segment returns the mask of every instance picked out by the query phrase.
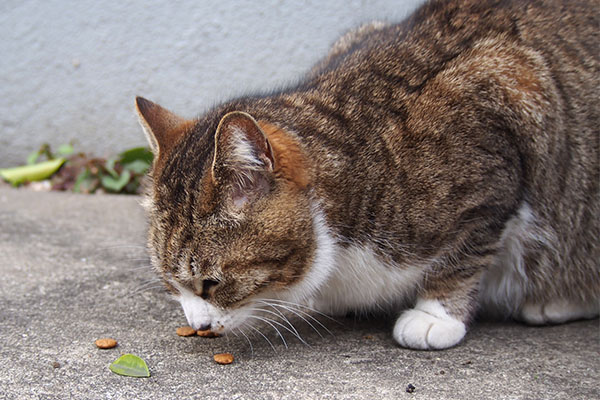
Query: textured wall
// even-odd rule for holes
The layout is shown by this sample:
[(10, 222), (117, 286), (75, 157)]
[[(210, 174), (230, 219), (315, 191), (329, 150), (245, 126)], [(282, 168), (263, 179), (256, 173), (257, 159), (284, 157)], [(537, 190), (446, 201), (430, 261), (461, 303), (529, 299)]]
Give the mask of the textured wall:
[(294, 80), (325, 54), (329, 46), (344, 31), (373, 19), (398, 21), (423, 0), (364, 0), (250, 1), (228, 0), (127, 1), (1, 0), (0, 9), (0, 167), (22, 163), (28, 153), (46, 142), (54, 146), (75, 140), (76, 148), (101, 156), (113, 154), (128, 147), (146, 144), (133, 112), (133, 97), (138, 94), (160, 103), (184, 116), (191, 117), (217, 102), (261, 88), (273, 88)]

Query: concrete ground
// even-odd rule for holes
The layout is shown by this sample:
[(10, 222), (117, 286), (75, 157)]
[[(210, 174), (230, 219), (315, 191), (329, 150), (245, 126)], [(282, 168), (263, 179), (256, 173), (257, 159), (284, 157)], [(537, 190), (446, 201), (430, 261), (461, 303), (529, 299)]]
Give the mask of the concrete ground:
[[(6, 399), (423, 399), (600, 399), (600, 332), (598, 320), (577, 322), (559, 326), (533, 328), (510, 322), (480, 322), (474, 325), (462, 344), (447, 351), (429, 352), (401, 349), (391, 338), (391, 321), (342, 319), (335, 322), (320, 318), (331, 334), (318, 326), (321, 336), (301, 321), (296, 324), (308, 346), (286, 333), (287, 349), (275, 332), (263, 331), (274, 347), (258, 334), (248, 335), (252, 348), (244, 337), (231, 336), (214, 339), (178, 337), (174, 330), (186, 322), (181, 310), (153, 280), (144, 248), (145, 221), (138, 197), (100, 195), (94, 196), (12, 189), (4, 186), (0, 188), (0, 398)], [(122, 377), (111, 372), (107, 366), (123, 353), (133, 353), (145, 359), (152, 373), (149, 379)], [(108, 336), (118, 339), (119, 346), (108, 351), (95, 348), (95, 339)], [(211, 359), (216, 352), (232, 352), (237, 359), (230, 365), (218, 365)], [(410, 383), (415, 389), (412, 394), (405, 391)]]

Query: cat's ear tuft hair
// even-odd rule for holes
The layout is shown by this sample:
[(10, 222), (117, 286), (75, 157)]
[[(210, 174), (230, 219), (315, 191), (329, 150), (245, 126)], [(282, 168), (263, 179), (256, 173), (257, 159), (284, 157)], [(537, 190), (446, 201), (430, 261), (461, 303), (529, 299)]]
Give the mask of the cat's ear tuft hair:
[(232, 184), (232, 203), (237, 208), (241, 208), (247, 203), (268, 192), (270, 188), (269, 181), (269, 176), (275, 168), (275, 161), (272, 148), (266, 136), (254, 118), (247, 113), (236, 111), (227, 114), (222, 118), (217, 128), (215, 136), (215, 151), (212, 171), (214, 182), (221, 182), (229, 179)]
[(139, 121), (143, 129), (152, 150), (155, 156), (162, 155), (168, 153), (181, 136), (195, 123), (193, 121), (185, 119), (154, 103), (141, 97), (136, 97), (135, 102), (136, 109)]

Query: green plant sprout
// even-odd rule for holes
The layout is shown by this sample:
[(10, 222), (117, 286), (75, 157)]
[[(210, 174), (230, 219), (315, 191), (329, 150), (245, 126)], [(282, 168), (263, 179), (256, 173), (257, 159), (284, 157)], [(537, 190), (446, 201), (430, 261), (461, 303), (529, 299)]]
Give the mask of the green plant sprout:
[(40, 149), (30, 154), (27, 158), (27, 165), (12, 168), (0, 169), (0, 176), (15, 186), (30, 182), (50, 179), (52, 190), (70, 190), (80, 193), (94, 193), (101, 191), (112, 193), (135, 194), (140, 192), (142, 181), (152, 163), (153, 155), (149, 148), (139, 147), (130, 149), (108, 159), (93, 157), (81, 152), (75, 153), (73, 144), (60, 145), (55, 153), (48, 144), (43, 144)]

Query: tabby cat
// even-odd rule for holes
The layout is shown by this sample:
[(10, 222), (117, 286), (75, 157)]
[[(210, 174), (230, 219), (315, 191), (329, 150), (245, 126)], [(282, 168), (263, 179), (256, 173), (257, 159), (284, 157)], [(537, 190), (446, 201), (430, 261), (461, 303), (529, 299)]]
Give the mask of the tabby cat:
[(149, 218), (149, 246), (152, 262), (168, 289), (180, 300), (191, 327), (226, 332), (256, 322), (272, 308), (288, 309), (301, 316), (309, 309), (331, 314), (387, 309), (397, 315), (392, 335), (401, 346), (418, 349), (444, 349), (460, 343), (477, 311), (534, 324), (551, 324), (598, 316), (600, 305), (599, 231), (600, 24), (597, 1), (530, 1), (453, 0), (428, 2), (400, 24), (371, 23), (343, 36), (324, 59), (296, 84), (283, 90), (242, 97), (219, 105), (197, 119), (186, 120), (143, 98), (136, 98), (137, 114), (156, 156), (145, 204)]

